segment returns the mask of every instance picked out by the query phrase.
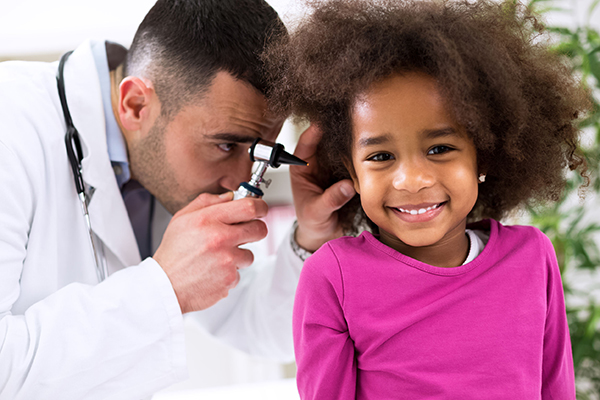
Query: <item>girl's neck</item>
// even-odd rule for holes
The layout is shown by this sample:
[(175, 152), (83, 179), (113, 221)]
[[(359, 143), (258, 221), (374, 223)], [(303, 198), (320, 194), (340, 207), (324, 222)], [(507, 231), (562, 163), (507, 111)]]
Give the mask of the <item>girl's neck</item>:
[(394, 236), (383, 230), (380, 230), (380, 241), (390, 247), (407, 256), (432, 266), (449, 268), (462, 265), (467, 258), (469, 251), (469, 240), (465, 231), (466, 223), (461, 225), (449, 232), (439, 241), (429, 246), (415, 247), (407, 245)]

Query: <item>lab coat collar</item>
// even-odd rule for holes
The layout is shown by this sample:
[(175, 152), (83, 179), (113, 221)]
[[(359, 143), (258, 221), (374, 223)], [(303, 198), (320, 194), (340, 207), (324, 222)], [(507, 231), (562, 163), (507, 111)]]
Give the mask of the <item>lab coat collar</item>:
[(124, 266), (136, 265), (140, 263), (141, 259), (134, 234), (108, 155), (101, 90), (90, 42), (86, 41), (74, 51), (65, 65), (64, 71), (66, 96), (74, 124), (79, 133), (83, 148), (84, 157), (82, 161), (83, 177), (86, 184), (94, 188), (93, 194), (89, 206), (89, 212), (93, 231)]

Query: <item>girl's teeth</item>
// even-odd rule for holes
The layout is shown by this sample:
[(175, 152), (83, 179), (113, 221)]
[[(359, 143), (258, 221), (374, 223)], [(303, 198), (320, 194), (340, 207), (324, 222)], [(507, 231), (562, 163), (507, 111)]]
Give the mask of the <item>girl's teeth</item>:
[(412, 215), (419, 215), (436, 208), (440, 205), (439, 204), (430, 207), (424, 208), (417, 210), (407, 210), (400, 208), (398, 208), (401, 212), (408, 213)]

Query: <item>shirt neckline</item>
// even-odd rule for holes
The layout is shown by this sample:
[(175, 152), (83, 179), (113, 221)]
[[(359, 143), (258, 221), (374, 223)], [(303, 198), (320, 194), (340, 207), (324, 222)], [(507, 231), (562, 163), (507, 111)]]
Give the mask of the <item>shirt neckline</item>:
[(476, 227), (469, 226), (470, 229), (489, 229), (490, 233), (489, 239), (482, 252), (475, 259), (468, 263), (455, 267), (450, 268), (438, 267), (427, 264), (407, 256), (388, 246), (379, 241), (372, 233), (366, 231), (361, 233), (360, 237), (364, 238), (371, 246), (389, 256), (401, 262), (406, 265), (423, 271), (429, 273), (442, 276), (455, 276), (464, 274), (476, 268), (483, 263), (489, 256), (489, 254), (495, 246), (495, 242), (497, 238), (499, 227), (499, 223), (491, 219), (479, 221)]
[(125, 140), (114, 115), (111, 100), (111, 88), (110, 75), (106, 45), (106, 41), (91, 41), (91, 47), (100, 84), (105, 120), (105, 126), (108, 154), (120, 189), (130, 178), (130, 173)]

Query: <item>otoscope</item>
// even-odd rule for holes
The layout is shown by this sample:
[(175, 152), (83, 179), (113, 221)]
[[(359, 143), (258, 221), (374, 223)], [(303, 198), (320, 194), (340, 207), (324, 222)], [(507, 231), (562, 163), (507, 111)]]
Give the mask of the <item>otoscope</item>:
[(249, 150), (250, 160), (256, 163), (251, 178), (249, 182), (242, 182), (239, 187), (234, 193), (234, 200), (248, 197), (261, 198), (264, 194), (259, 185), (263, 182), (267, 188), (270, 184), (272, 180), (265, 180), (263, 177), (268, 167), (278, 168), (281, 164), (298, 165), (308, 166), (308, 163), (293, 155), (286, 152), (283, 145), (267, 141), (257, 138), (252, 144)]

